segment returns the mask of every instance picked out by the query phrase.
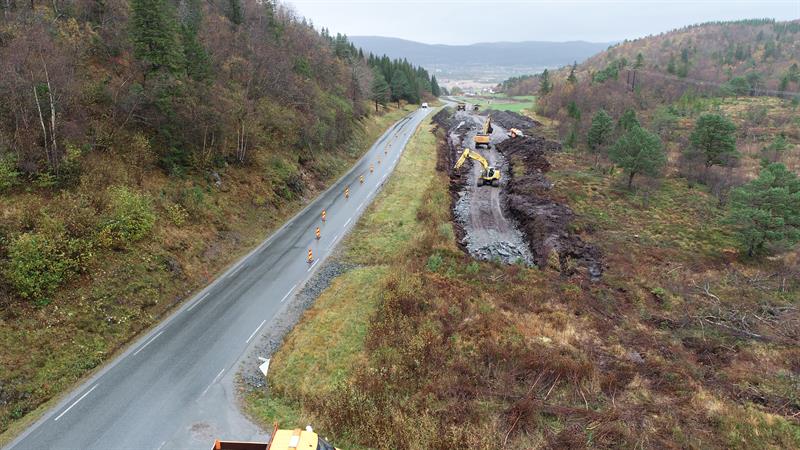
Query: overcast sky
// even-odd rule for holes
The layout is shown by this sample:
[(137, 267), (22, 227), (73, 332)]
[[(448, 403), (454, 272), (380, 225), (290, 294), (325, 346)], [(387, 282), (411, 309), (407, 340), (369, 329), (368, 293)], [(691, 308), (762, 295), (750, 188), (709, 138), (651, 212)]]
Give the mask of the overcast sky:
[(371, 35), (396, 37), (428, 43), (461, 44), (480, 42), (537, 40), (548, 41), (582, 40), (598, 42), (608, 42), (645, 36), (691, 24), (710, 21), (768, 17), (780, 20), (800, 19), (800, 0), (757, 1), (727, 0), (710, 0), (644, 1), (626, 0), (608, 1), (598, 0), (564, 1), (524, 0), (510, 1), (444, 0), (283, 0), (300, 15), (309, 19), (318, 27), (327, 27), (334, 33), (339, 32), (349, 35)]

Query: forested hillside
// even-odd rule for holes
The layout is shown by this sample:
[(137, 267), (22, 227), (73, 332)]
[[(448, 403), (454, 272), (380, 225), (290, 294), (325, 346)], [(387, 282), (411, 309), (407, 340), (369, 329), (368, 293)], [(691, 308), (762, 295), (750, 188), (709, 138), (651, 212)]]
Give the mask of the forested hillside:
[[(5, 0), (0, 5), (0, 431), (70, 385), (221, 270), (345, 170), (390, 123), (406, 114), (404, 102), (418, 102), (438, 88), (427, 72), (405, 61), (366, 56), (343, 36), (318, 30), (274, 1), (235, 0), (213, 3), (190, 0), (57, 0), (52, 2)], [(373, 105), (386, 105), (390, 100), (398, 103), (371, 116)]]

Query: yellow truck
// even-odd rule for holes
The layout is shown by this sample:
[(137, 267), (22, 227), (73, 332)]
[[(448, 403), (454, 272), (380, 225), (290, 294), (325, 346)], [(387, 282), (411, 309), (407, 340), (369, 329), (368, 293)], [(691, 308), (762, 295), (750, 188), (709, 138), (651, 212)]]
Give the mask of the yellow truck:
[(480, 148), (482, 145), (488, 148), (491, 146), (491, 134), (493, 131), (491, 124), (491, 117), (489, 116), (485, 121), (482, 130), (475, 135), (474, 140), (476, 149)]
[(216, 440), (214, 444), (213, 450), (339, 450), (316, 434), (309, 425), (304, 431), (300, 429), (286, 430), (279, 429), (276, 423), (270, 442), (221, 441), (223, 440)]
[(457, 111), (466, 111), (466, 104), (463, 102), (459, 102), (457, 105)]

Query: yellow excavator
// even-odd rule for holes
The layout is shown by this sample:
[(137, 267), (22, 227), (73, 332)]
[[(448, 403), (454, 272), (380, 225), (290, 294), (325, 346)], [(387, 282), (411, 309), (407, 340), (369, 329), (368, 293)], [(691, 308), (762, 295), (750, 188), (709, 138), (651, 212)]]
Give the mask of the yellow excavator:
[(484, 122), (482, 130), (475, 135), (474, 140), (476, 149), (483, 145), (487, 147), (485, 148), (490, 148), (491, 145), (490, 140), (493, 129), (491, 125), (491, 117), (487, 115), (487, 118)]
[(500, 182), (501, 176), (500, 170), (492, 166), (490, 166), (488, 161), (483, 156), (472, 150), (465, 148), (453, 169), (460, 169), (468, 158), (478, 161), (481, 165), (483, 169), (480, 176), (477, 181), (477, 186), (490, 185), (498, 188)]

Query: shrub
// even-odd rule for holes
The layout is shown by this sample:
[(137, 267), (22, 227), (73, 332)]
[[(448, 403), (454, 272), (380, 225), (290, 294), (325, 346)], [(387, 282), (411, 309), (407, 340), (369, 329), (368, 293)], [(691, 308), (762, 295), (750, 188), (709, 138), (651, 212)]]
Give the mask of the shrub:
[(0, 157), (0, 192), (6, 191), (16, 185), (19, 174), (16, 170), (16, 162), (14, 156), (6, 156), (4, 157)]
[(123, 247), (144, 238), (154, 226), (156, 217), (153, 211), (149, 197), (143, 194), (132, 191), (124, 186), (109, 187), (110, 202), (108, 215), (103, 223), (100, 234), (101, 244), (108, 246)]
[(12, 240), (9, 249), (9, 261), (4, 272), (7, 279), (21, 297), (38, 301), (46, 301), (48, 296), (60, 285), (69, 274), (73, 267), (73, 263), (58, 247), (56, 240), (39, 233), (23, 233)]

